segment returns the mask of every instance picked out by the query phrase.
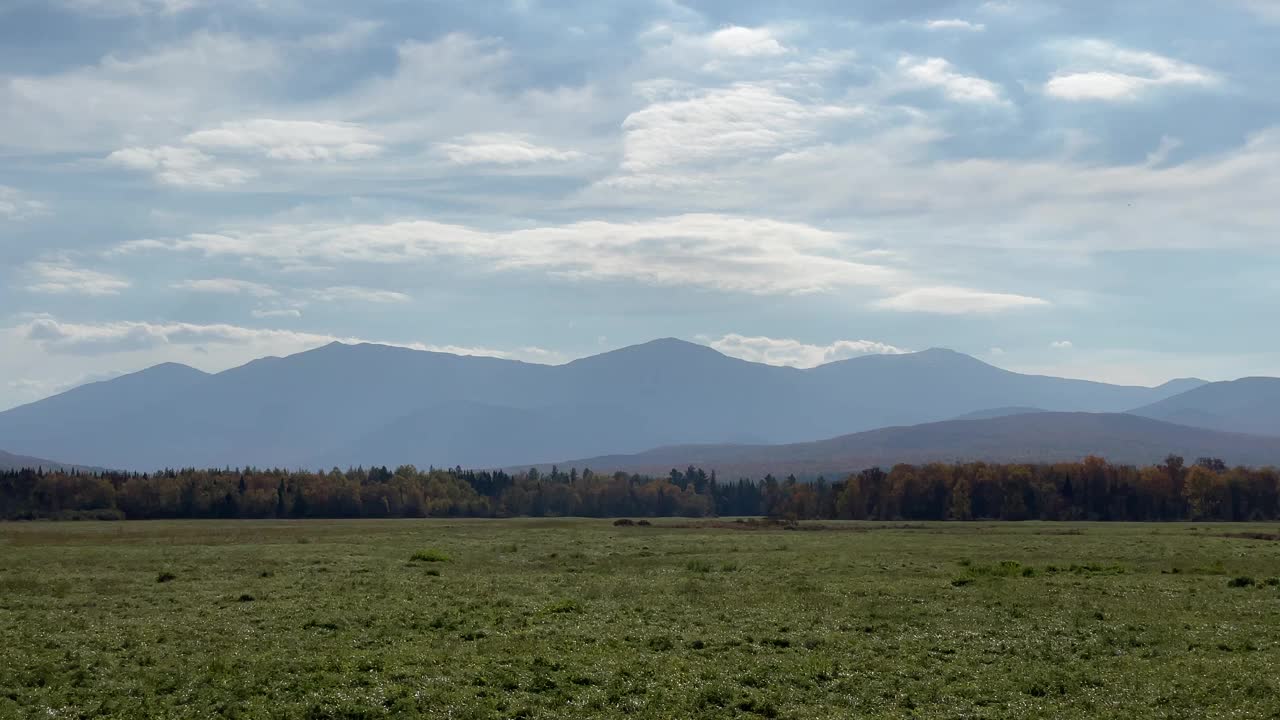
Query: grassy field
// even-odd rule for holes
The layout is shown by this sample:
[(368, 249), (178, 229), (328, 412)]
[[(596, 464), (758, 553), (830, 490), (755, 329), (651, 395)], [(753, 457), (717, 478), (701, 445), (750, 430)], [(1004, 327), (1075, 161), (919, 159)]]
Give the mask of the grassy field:
[(0, 523), (0, 718), (425, 718), (605, 717), (1280, 718), (1280, 586), (1280, 543), (1266, 538), (1276, 526), (1069, 524), (825, 524), (823, 530), (741, 529), (738, 524), (656, 521), (652, 527), (618, 527), (600, 520)]

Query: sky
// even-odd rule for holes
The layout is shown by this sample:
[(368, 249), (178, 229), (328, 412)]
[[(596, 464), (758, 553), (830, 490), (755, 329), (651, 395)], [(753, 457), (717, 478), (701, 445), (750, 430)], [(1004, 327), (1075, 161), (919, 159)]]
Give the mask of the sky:
[(899, 0), (819, 1), (436, 2), (420, 0), (0, 0), (0, 409), (169, 360), (213, 371), (338, 340), (375, 342), (554, 363), (660, 337), (683, 337), (750, 360), (805, 367), (862, 354), (948, 347), (1014, 370), (1138, 384), (1192, 375), (1214, 380), (1280, 372), (1280, 282), (1280, 101), (1273, 72), (1280, 62), (1280, 0), (1171, 1)]

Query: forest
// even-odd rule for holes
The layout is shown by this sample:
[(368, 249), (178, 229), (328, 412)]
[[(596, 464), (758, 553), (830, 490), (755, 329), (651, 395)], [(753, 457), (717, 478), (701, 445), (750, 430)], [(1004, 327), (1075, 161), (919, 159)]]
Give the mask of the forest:
[(785, 519), (962, 520), (1104, 520), (1127, 521), (1192, 520), (1258, 521), (1280, 519), (1280, 469), (1229, 467), (1217, 459), (1203, 458), (1191, 463), (1171, 455), (1161, 464), (1143, 467), (1113, 464), (1094, 456), (1075, 463), (1038, 464), (936, 463), (865, 469), (840, 480), (798, 481), (796, 477), (724, 480), (697, 467), (659, 477), (558, 469), (517, 472), (375, 467), (312, 472), (271, 469), (180, 469), (148, 474), (31, 470), (0, 472), (0, 519), (324, 518), (575, 516), (587, 517), (758, 516)]

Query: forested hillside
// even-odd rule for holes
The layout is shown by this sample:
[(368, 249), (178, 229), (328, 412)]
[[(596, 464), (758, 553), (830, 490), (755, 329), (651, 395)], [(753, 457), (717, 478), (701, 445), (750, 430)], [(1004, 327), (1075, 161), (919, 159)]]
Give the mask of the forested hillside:
[(834, 481), (799, 482), (793, 477), (725, 480), (694, 467), (657, 477), (558, 470), (514, 473), (432, 469), (424, 471), (409, 466), (312, 473), (253, 469), (181, 470), (150, 474), (13, 471), (0, 473), (0, 517), (12, 519), (55, 518), (311, 518), (574, 516), (765, 516), (790, 519), (968, 520), (985, 518), (1067, 520), (1280, 520), (1280, 470), (1231, 467), (1208, 457), (1189, 465), (1172, 455), (1161, 464), (1144, 467), (1113, 464), (1094, 456), (1075, 463), (1038, 464), (936, 463), (868, 469)]

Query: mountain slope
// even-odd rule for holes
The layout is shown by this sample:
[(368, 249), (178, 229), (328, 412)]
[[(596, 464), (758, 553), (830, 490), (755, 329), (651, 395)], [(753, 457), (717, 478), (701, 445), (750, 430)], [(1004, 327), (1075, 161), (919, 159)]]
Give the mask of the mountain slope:
[(0, 444), (42, 456), (129, 469), (152, 470), (160, 467), (242, 465), (304, 467), (386, 464), (501, 466), (509, 463), (637, 451), (677, 443), (791, 443), (881, 427), (941, 420), (992, 407), (1031, 406), (1053, 410), (1112, 410), (1155, 402), (1180, 389), (1131, 387), (1012, 373), (952, 351), (932, 350), (906, 355), (860, 357), (806, 370), (747, 362), (696, 344), (667, 338), (553, 366), (374, 345), (330, 345), (283, 358), (265, 358), (213, 375), (179, 365), (163, 365), (0, 413)]
[(1233, 381), (1206, 384), (1131, 411), (1133, 414), (1193, 426), (1225, 431), (1280, 436), (1280, 379), (1265, 377), (1249, 377)]
[(102, 468), (79, 466), (27, 456), (17, 455), (0, 450), (0, 471), (31, 469), (58, 470), (78, 470), (88, 472), (100, 471)]
[(612, 455), (560, 462), (560, 467), (589, 467), (594, 470), (660, 473), (690, 465), (717, 470), (722, 477), (741, 475), (759, 477), (765, 473), (836, 477), (871, 466), (887, 467), (900, 462), (960, 461), (1027, 462), (1073, 461), (1095, 454), (1119, 463), (1142, 464), (1156, 463), (1171, 453), (1190, 459), (1207, 456), (1219, 457), (1232, 464), (1280, 465), (1280, 438), (1227, 433), (1182, 426), (1125, 414), (1101, 413), (1036, 413), (977, 420), (956, 420), (874, 430), (813, 442), (782, 445), (694, 445), (660, 448), (633, 455)]
[(985, 409), (963, 414), (953, 419), (960, 420), (990, 419), (1009, 416), (1039, 413), (1045, 412), (1044, 408), (1039, 408), (1020, 406), (1014, 406), (1012, 407), (1002, 407)]

